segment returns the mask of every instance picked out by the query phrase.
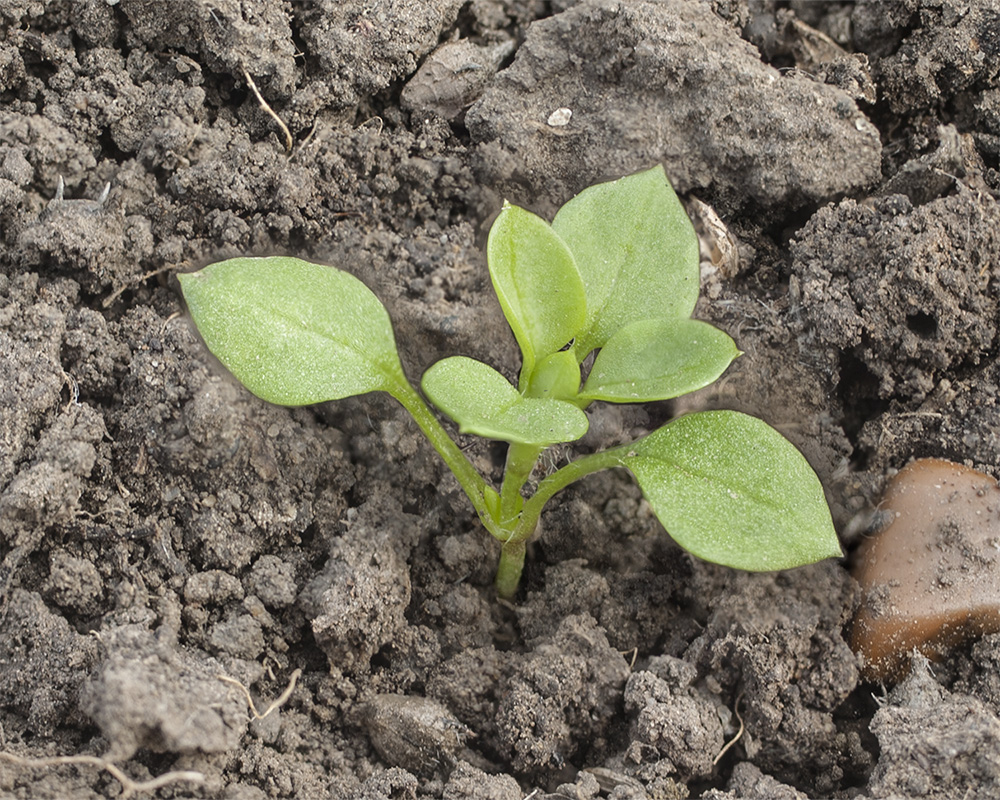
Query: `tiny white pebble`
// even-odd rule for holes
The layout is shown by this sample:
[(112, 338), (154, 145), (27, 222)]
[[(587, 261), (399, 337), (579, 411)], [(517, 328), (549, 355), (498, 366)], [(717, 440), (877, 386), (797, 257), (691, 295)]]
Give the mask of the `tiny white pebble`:
[(572, 116), (572, 110), (565, 107), (561, 107), (552, 112), (549, 116), (547, 122), (548, 125), (554, 127), (562, 127), (568, 124)]

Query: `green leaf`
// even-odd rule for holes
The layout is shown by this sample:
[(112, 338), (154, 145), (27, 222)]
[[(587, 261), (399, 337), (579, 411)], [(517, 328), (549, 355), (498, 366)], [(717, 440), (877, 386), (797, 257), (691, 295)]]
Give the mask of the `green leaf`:
[(404, 378), (388, 314), (378, 299), (361, 281), (344, 271), (288, 257), (244, 257), (218, 262), (196, 272), (177, 275), (189, 310), (210, 351), (254, 394), (272, 403), (294, 406), (316, 403), (388, 388)]
[(580, 366), (572, 350), (564, 350), (552, 354), (539, 361), (531, 377), (530, 382), (525, 393), (527, 397), (560, 399), (574, 401), (579, 392), (581, 379)]
[(642, 402), (675, 398), (713, 383), (740, 353), (732, 339), (724, 332), (707, 323), (689, 319), (663, 318), (631, 323), (620, 329), (599, 352), (580, 396), (583, 401), (602, 400), (612, 402)]
[(586, 415), (576, 406), (562, 400), (525, 398), (498, 372), (484, 363), (465, 357), (450, 357), (437, 362), (424, 373), (421, 384), (423, 391), (437, 407), (459, 424), (460, 431), (517, 444), (544, 445), (577, 440), (586, 432), (589, 424)]
[(558, 351), (573, 338), (586, 319), (586, 301), (583, 285), (572, 254), (565, 244), (546, 221), (524, 209), (506, 203), (490, 230), (487, 246), (487, 256), (492, 282), (504, 313), (521, 348), (524, 362), (522, 378), (530, 376), (537, 360)]
[(708, 561), (745, 570), (760, 571), (787, 569), (842, 554), (820, 481), (801, 454), (775, 430), (760, 420), (734, 411), (708, 411), (682, 416), (634, 444), (622, 463), (633, 473), (653, 510), (673, 539), (689, 552)]
[(699, 244), (689, 218), (669, 183), (661, 165), (652, 169), (588, 188), (565, 204), (556, 215), (552, 226), (572, 252), (585, 287), (587, 316), (585, 324), (578, 333), (575, 350), (579, 359), (584, 359), (593, 349), (602, 347), (623, 325), (639, 320), (666, 317), (688, 318), (693, 311), (699, 292)]

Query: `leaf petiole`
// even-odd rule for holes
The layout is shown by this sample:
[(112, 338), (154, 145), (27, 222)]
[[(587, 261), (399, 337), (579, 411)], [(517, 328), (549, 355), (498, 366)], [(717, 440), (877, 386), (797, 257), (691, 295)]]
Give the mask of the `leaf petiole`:
[(498, 529), (498, 520), (495, 510), (499, 505), (496, 501), (496, 492), (485, 480), (446, 431), (418, 392), (400, 375), (399, 379), (385, 390), (406, 409), (453, 473), (472, 503), (481, 521), (491, 534), (499, 538), (503, 536)]
[(570, 484), (594, 472), (624, 465), (622, 456), (628, 451), (628, 444), (619, 447), (590, 454), (566, 465), (543, 479), (539, 484), (535, 493), (525, 501), (515, 528), (504, 542), (495, 579), (495, 587), (499, 596), (509, 599), (516, 593), (523, 568), (526, 543), (537, 527), (542, 508), (552, 496)]

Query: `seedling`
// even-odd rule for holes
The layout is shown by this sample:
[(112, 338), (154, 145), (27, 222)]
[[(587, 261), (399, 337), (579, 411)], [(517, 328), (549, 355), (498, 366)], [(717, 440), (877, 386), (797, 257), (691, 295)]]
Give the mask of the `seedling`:
[(364, 284), (345, 271), (288, 257), (233, 258), (179, 277), (190, 312), (209, 349), (252, 393), (272, 403), (297, 407), (375, 391), (386, 391), (406, 409), (458, 479), (486, 529), (503, 544), (495, 583), (500, 596), (513, 597), (522, 574), (526, 543), (534, 532), (543, 506), (558, 490), (595, 471), (619, 466), (630, 470), (662, 525), (683, 548), (707, 561), (752, 571), (786, 569), (841, 554), (820, 482), (801, 454), (777, 432), (756, 418), (734, 411), (706, 411), (683, 415), (635, 442), (586, 455), (541, 478), (532, 496), (523, 491), (546, 448), (579, 439), (588, 429), (587, 409), (593, 402), (634, 403), (675, 398), (713, 383), (740, 353), (728, 334), (691, 317), (699, 293), (699, 251), (694, 230), (660, 166), (619, 180), (590, 187), (561, 207), (552, 224), (524, 209), (505, 203), (488, 236), (487, 257), (494, 289), (523, 355), (517, 387), (487, 364), (462, 356), (445, 358), (429, 368), (421, 380), (422, 393), (464, 433), (508, 442), (505, 471), (498, 491), (474, 467), (403, 372), (386, 308)]

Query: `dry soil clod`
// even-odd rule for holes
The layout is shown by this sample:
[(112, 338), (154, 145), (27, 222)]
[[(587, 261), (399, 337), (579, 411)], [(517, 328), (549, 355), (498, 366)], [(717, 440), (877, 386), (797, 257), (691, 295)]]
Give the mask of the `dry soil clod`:
[(997, 579), (1000, 557), (1000, 487), (992, 477), (962, 465), (939, 459), (921, 459), (906, 466), (890, 481), (880, 510), (890, 513), (888, 526), (860, 546), (852, 572), (862, 587), (862, 602), (854, 621), (851, 644), (862, 659), (864, 675), (870, 679), (897, 679), (907, 672), (910, 654), (915, 650), (931, 658), (942, 657), (951, 647), (972, 636), (1000, 631), (1000, 583)]

